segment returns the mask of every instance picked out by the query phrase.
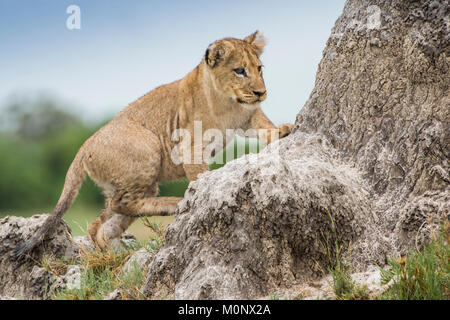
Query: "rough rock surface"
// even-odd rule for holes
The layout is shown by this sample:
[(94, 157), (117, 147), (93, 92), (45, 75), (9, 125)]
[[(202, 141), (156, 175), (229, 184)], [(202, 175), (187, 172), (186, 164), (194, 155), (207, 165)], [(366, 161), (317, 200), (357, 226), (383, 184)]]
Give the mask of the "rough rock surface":
[(47, 215), (36, 215), (30, 218), (8, 216), (0, 220), (0, 295), (24, 299), (40, 299), (45, 298), (52, 288), (60, 285), (62, 283), (55, 276), (41, 267), (39, 262), (43, 252), (52, 257), (70, 259), (74, 257), (78, 254), (78, 249), (71, 239), (69, 227), (63, 222), (58, 224), (56, 230), (50, 238), (45, 241), (44, 245), (33, 252), (33, 259), (28, 259), (23, 263), (19, 264), (11, 258), (13, 251), (19, 243), (31, 237), (35, 231), (44, 221)]
[[(291, 283), (296, 279), (306, 276), (321, 275), (328, 262), (327, 249), (334, 251), (333, 243), (338, 239), (344, 248), (351, 242), (355, 242), (364, 231), (370, 217), (364, 214), (368, 206), (367, 195), (354, 169), (335, 161), (321, 138), (298, 133), (280, 142), (280, 147), (290, 144), (280, 158), (268, 157), (278, 145), (271, 145), (259, 154), (241, 158), (228, 164), (223, 170), (204, 173), (197, 182), (191, 183), (180, 206), (179, 214), (167, 230), (165, 247), (155, 258), (150, 267), (151, 276), (156, 276), (156, 281), (148, 279), (146, 288), (158, 284), (159, 276), (166, 273), (180, 272), (179, 277), (172, 280), (178, 283), (175, 290), (177, 298), (226, 298), (253, 297), (274, 287)], [(299, 143), (291, 144), (291, 139), (296, 139)]]
[(293, 134), (269, 146), (258, 155), (250, 155), (229, 163), (219, 170), (202, 174), (196, 182), (191, 183), (179, 208), (174, 223), (167, 228), (165, 245), (151, 263), (143, 291), (148, 296), (156, 299), (161, 291), (173, 291), (177, 299), (252, 298), (266, 295), (278, 288), (288, 287), (318, 276), (327, 265), (337, 243), (342, 250), (348, 249), (349, 261), (357, 271), (362, 272), (371, 264), (385, 264), (387, 256), (404, 255), (410, 247), (421, 247), (429, 238), (430, 231), (443, 215), (449, 217), (450, 199), (450, 154), (449, 1), (418, 1), (348, 0), (342, 14), (333, 28), (317, 72), (315, 87), (297, 117)]
[[(8, 216), (0, 220), (0, 297), (8, 297), (22, 299), (47, 299), (58, 289), (66, 288), (73, 289), (80, 288), (83, 269), (80, 265), (69, 265), (65, 273), (56, 275), (42, 267), (40, 262), (44, 252), (46, 256), (52, 259), (62, 258), (69, 262), (80, 257), (80, 245), (89, 250), (95, 250), (95, 247), (86, 236), (72, 238), (70, 229), (64, 221), (58, 224), (55, 232), (40, 246), (33, 251), (32, 259), (27, 259), (22, 264), (12, 259), (12, 254), (17, 245), (32, 236), (48, 215), (42, 214), (28, 218)], [(124, 246), (131, 246), (136, 244), (136, 239), (132, 234), (124, 233), (120, 240)], [(137, 263), (143, 263), (143, 256)]]
[[(331, 274), (318, 280), (312, 280), (291, 286), (290, 288), (278, 288), (269, 295), (257, 298), (263, 300), (275, 299), (286, 300), (323, 300), (338, 299), (335, 294), (333, 288), (333, 280)], [(389, 284), (382, 284), (380, 268), (372, 265), (368, 267), (365, 272), (351, 274), (351, 278), (354, 284), (360, 287), (365, 287), (368, 296), (376, 297), (386, 289)]]
[(121, 294), (119, 289), (116, 289), (113, 291), (104, 298), (103, 300), (121, 300)]
[(65, 274), (64, 275), (64, 279), (65, 287), (70, 290), (76, 289), (80, 289), (81, 287), (81, 283), (82, 277), (84, 270), (81, 266), (75, 265), (71, 265), (73, 266), (68, 267)]
[(148, 252), (145, 248), (141, 248), (130, 256), (127, 261), (124, 265), (122, 269), (122, 271), (126, 274), (134, 271), (136, 267), (140, 269), (142, 271), (146, 272), (147, 269), (153, 257), (153, 255)]
[(74, 243), (79, 247), (82, 247), (83, 249), (90, 250), (95, 250), (96, 248), (94, 244), (92, 243), (88, 237), (89, 236), (78, 236), (73, 238)]
[[(444, 211), (448, 214), (450, 198), (449, 188), (450, 160), (450, 77), (450, 10), (449, 1), (356, 1), (347, 1), (342, 14), (332, 31), (318, 69), (316, 83), (308, 101), (297, 117), (296, 131), (314, 134), (319, 133), (329, 140), (341, 159), (357, 168), (371, 194), (372, 214), (377, 220), (378, 231), (370, 241), (383, 247), (387, 246), (389, 252), (405, 253), (407, 249), (425, 240), (429, 227), (422, 225), (430, 213), (440, 215)], [(378, 259), (381, 252), (387, 249), (373, 250), (373, 259)]]

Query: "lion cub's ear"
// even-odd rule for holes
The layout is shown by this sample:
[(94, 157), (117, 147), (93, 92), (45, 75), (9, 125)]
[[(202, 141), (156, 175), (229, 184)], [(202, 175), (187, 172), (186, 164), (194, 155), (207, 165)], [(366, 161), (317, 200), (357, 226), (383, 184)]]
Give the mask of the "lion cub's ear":
[(264, 47), (266, 44), (266, 39), (264, 35), (261, 32), (257, 31), (252, 34), (244, 39), (244, 41), (248, 43), (253, 45), (256, 49), (256, 52), (259, 57), (263, 52), (264, 48)]
[(206, 64), (212, 68), (222, 63), (227, 60), (227, 59), (231, 54), (233, 47), (230, 43), (225, 40), (221, 40), (213, 43), (209, 45), (208, 49), (206, 50), (205, 57)]

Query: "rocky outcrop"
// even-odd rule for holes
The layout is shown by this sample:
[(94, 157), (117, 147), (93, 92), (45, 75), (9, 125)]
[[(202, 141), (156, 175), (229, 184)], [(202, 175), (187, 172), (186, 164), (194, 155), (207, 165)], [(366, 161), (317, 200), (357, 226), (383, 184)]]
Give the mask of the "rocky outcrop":
[[(370, 220), (370, 215), (365, 215), (369, 206), (366, 192), (354, 169), (333, 159), (333, 150), (327, 147), (324, 140), (319, 137), (297, 133), (275, 145), (271, 145), (259, 154), (241, 158), (228, 164), (224, 169), (203, 174), (198, 181), (191, 183), (175, 220), (167, 230), (165, 247), (156, 257), (150, 267), (151, 272), (146, 287), (147, 291), (157, 288), (159, 279), (180, 271), (170, 282), (177, 283), (175, 290), (177, 298), (186, 299), (214, 298), (219, 299), (253, 297), (274, 287), (285, 285), (306, 276), (321, 275), (329, 262), (328, 251), (334, 252), (336, 240), (345, 248), (360, 237)], [(279, 157), (270, 157), (278, 145), (284, 152)]]
[[(84, 271), (83, 266), (75, 264), (82, 256), (80, 250), (95, 251), (95, 247), (86, 236), (72, 238), (70, 229), (64, 221), (59, 222), (56, 228), (46, 240), (32, 252), (32, 256), (20, 261), (14, 260), (13, 255), (14, 249), (23, 241), (29, 239), (44, 221), (48, 215), (42, 214), (28, 218), (8, 216), (0, 220), (0, 299), (12, 298), (23, 299), (48, 299), (58, 290), (66, 288), (70, 290), (80, 288)], [(151, 256), (142, 251), (138, 251), (131, 256), (130, 261), (126, 264), (128, 269), (135, 265), (139, 267), (148, 263)], [(124, 233), (120, 239), (121, 249), (136, 246), (136, 238), (128, 233)], [(64, 261), (65, 267), (57, 272), (52, 272), (46, 264), (54, 264), (57, 260)]]
[(329, 140), (343, 161), (356, 167), (371, 193), (372, 211), (380, 230), (370, 242), (380, 243), (381, 236), (386, 238), (385, 244), (401, 253), (425, 239), (429, 228), (423, 224), (427, 216), (449, 211), (450, 135), (449, 56), (450, 50), (449, 1), (359, 1), (347, 1), (343, 12), (332, 31), (318, 69), (315, 87), (302, 111), (297, 115), (296, 130), (312, 134), (319, 133)]
[(59, 258), (70, 260), (78, 255), (78, 248), (71, 240), (70, 229), (62, 220), (56, 227), (55, 231), (50, 238), (45, 241), (44, 244), (35, 250), (32, 257), (21, 262), (16, 261), (12, 256), (15, 248), (23, 241), (31, 237), (43, 222), (48, 215), (44, 214), (42, 215), (36, 215), (30, 218), (17, 217), (9, 216), (0, 220), (0, 296), (3, 295), (23, 299), (42, 299), (47, 297), (52, 290), (63, 285), (63, 281), (41, 266), (41, 258), (44, 252), (48, 257)]
[(337, 248), (343, 252), (356, 271), (364, 272), (370, 264), (385, 264), (387, 256), (404, 255), (410, 247), (421, 247), (429, 239), (430, 231), (439, 219), (450, 214), (450, 154), (449, 1), (376, 1), (348, 0), (332, 31), (318, 69), (315, 86), (308, 101), (297, 116), (294, 132), (286, 138), (270, 145), (258, 155), (250, 155), (229, 163), (219, 170), (202, 174), (196, 182), (191, 183), (179, 208), (174, 223), (167, 228), (165, 245), (150, 264), (143, 293), (156, 299), (160, 292), (172, 291), (178, 299), (196, 299), (253, 298), (266, 295), (275, 288), (286, 287), (319, 276), (327, 267)]

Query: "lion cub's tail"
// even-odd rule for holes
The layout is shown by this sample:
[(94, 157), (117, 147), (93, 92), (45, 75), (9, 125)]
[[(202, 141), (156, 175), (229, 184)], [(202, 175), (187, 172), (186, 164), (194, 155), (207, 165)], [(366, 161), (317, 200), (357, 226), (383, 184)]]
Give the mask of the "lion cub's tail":
[(19, 245), (14, 252), (14, 256), (17, 260), (21, 260), (39, 244), (52, 229), (70, 207), (77, 195), (86, 175), (82, 162), (83, 160), (83, 156), (82, 152), (79, 152), (73, 161), (67, 172), (64, 185), (63, 190), (55, 208), (52, 213), (30, 239)]

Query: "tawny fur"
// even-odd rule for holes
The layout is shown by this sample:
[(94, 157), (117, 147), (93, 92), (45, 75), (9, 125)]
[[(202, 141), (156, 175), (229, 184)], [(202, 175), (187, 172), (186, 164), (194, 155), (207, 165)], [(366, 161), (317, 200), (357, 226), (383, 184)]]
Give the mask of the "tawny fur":
[[(173, 131), (180, 128), (187, 129), (194, 136), (194, 121), (202, 121), (202, 131), (213, 128), (221, 130), (224, 134), (226, 129), (260, 129), (279, 130), (280, 138), (290, 133), (292, 125), (286, 124), (277, 129), (258, 106), (266, 97), (266, 89), (260, 68), (261, 64), (259, 58), (265, 44), (262, 34), (256, 32), (243, 40), (228, 38), (217, 41), (209, 46), (203, 60), (195, 69), (182, 79), (155, 89), (128, 106), (84, 143), (80, 149), (68, 171), (62, 194), (53, 213), (33, 238), (17, 250), (17, 255), (22, 255), (33, 249), (70, 206), (83, 182), (86, 173), (102, 189), (105, 196), (105, 208), (102, 213), (88, 228), (88, 236), (103, 249), (111, 240), (119, 237), (136, 218), (138, 214), (151, 215), (168, 215), (173, 214), (181, 198), (171, 197), (158, 197), (158, 183), (186, 177), (191, 181), (196, 179), (197, 175), (209, 169), (207, 164), (175, 164), (171, 159), (171, 151), (179, 142), (171, 140)], [(235, 73), (235, 68), (245, 68), (246, 76)]]

